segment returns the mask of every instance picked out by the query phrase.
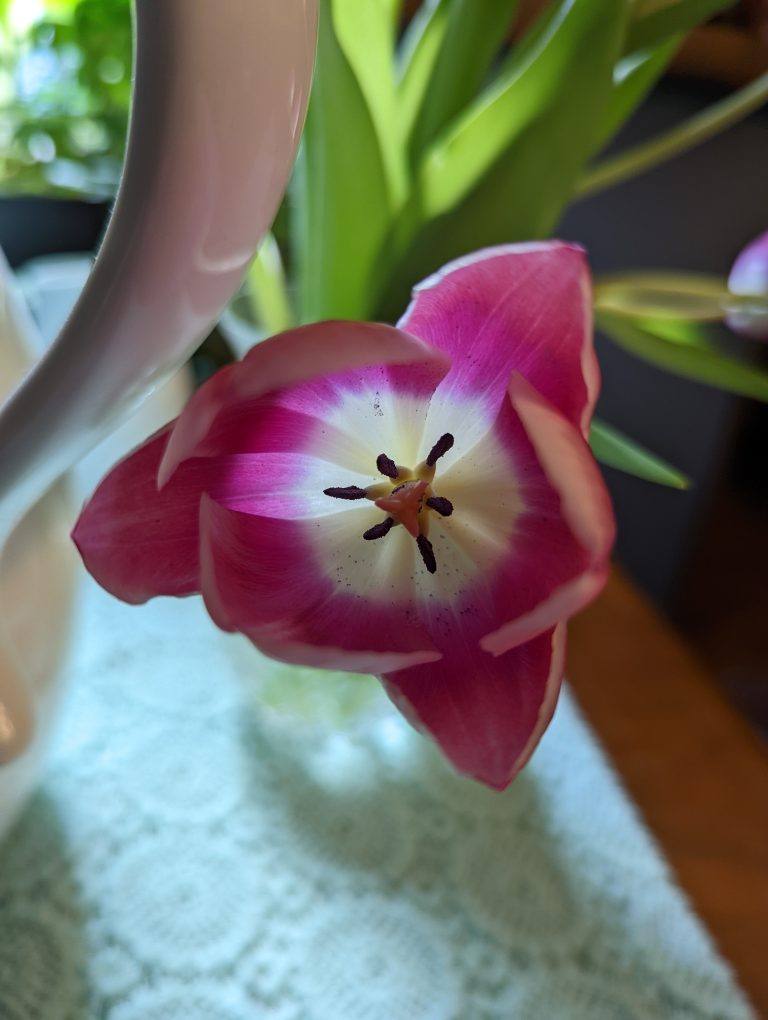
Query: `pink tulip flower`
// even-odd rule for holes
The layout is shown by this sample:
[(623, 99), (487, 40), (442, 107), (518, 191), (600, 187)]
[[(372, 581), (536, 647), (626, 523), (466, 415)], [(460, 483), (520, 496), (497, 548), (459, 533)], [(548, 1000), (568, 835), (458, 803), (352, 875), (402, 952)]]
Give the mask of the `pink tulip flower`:
[(745, 307), (729, 312), (726, 322), (737, 333), (757, 339), (768, 340), (768, 230), (745, 247), (734, 262), (728, 280), (728, 287), (731, 292), (738, 295), (753, 295), (756, 299), (754, 307)]
[(99, 583), (122, 600), (138, 604), (156, 595), (202, 594), (213, 620), (225, 630), (241, 631), (269, 656), (291, 663), (377, 674), (408, 720), (432, 736), (457, 769), (495, 788), (503, 789), (524, 765), (552, 717), (563, 674), (566, 619), (601, 591), (615, 531), (610, 501), (586, 439), (600, 378), (592, 344), (590, 279), (582, 250), (557, 241), (489, 249), (452, 263), (417, 287), (400, 327), (335, 321), (303, 326), (266, 341), (210, 379), (193, 397), (178, 419), (113, 468), (84, 510), (73, 535), (88, 568)]

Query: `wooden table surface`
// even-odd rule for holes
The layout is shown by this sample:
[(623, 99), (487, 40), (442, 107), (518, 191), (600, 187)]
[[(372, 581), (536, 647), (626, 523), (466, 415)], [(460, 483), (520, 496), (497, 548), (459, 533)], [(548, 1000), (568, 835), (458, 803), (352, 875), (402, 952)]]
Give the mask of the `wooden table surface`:
[(727, 702), (689, 646), (617, 570), (602, 596), (569, 626), (568, 675), (581, 707), (604, 745), (697, 912), (735, 972), (760, 1016), (768, 1017), (768, 749), (741, 715)]

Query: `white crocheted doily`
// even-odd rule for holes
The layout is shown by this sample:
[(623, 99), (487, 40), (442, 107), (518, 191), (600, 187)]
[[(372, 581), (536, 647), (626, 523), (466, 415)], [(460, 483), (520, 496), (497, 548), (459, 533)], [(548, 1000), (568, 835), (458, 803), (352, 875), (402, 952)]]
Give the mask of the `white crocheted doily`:
[[(155, 602), (139, 609), (122, 606), (87, 583), (68, 702), (43, 788), (0, 852), (0, 1016), (5, 1020), (649, 1020), (746, 1020), (752, 1013), (685, 901), (567, 693), (532, 763), (506, 794), (495, 794), (452, 774), (432, 746), (411, 731), (368, 680), (329, 678), (330, 699), (321, 687), (325, 677), (300, 675), (261, 659), (240, 639), (216, 631), (197, 599)], [(258, 708), (284, 696), (293, 702), (293, 717)]]

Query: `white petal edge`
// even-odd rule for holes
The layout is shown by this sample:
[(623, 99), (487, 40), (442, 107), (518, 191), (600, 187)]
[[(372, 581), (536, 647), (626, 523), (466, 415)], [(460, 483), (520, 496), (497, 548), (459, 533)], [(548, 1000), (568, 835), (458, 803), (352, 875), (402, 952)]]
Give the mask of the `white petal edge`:
[(510, 781), (518, 774), (527, 763), (537, 746), (553, 717), (561, 689), (565, 666), (567, 639), (566, 625), (562, 623), (555, 628), (552, 637), (552, 656), (544, 696), (539, 711), (536, 725), (523, 750), (516, 760), (510, 773)]

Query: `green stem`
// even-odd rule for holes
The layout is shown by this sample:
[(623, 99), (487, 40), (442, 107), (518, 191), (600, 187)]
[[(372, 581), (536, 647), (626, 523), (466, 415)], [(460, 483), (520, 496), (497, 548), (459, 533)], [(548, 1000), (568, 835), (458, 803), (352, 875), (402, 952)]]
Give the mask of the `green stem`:
[(670, 131), (625, 152), (604, 161), (585, 173), (575, 189), (576, 196), (583, 197), (608, 188), (647, 170), (703, 142), (743, 119), (768, 101), (768, 71), (743, 88), (692, 117)]
[(273, 235), (269, 232), (265, 237), (248, 271), (249, 296), (255, 321), (264, 329), (267, 335), (272, 335), (287, 329), (293, 324), (293, 313), (287, 288), (283, 266), (278, 246)]

